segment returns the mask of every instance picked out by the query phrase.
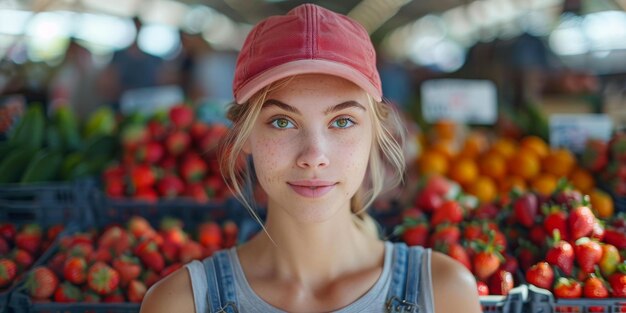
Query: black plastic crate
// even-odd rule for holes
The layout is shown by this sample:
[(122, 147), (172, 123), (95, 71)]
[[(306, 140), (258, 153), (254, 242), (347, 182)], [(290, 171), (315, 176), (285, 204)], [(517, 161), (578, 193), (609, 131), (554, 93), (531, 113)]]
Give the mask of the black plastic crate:
[(529, 285), (529, 292), (528, 313), (558, 313), (562, 312), (585, 313), (617, 313), (626, 312), (626, 298), (616, 298), (594, 299), (583, 298), (579, 299), (555, 299), (552, 293), (548, 290)]
[(55, 182), (31, 184), (8, 184), (0, 185), (0, 221), (21, 225), (35, 222), (45, 228), (57, 224), (84, 223), (92, 220), (89, 199), (91, 194), (94, 190), (94, 182), (90, 180), (80, 180), (72, 182)]
[(140, 304), (134, 303), (99, 303), (95, 304), (82, 302), (78, 303), (32, 303), (30, 299), (27, 295), (20, 293), (15, 293), (11, 299), (11, 305), (8, 313), (28, 313), (32, 312), (45, 313), (138, 313), (140, 309)]

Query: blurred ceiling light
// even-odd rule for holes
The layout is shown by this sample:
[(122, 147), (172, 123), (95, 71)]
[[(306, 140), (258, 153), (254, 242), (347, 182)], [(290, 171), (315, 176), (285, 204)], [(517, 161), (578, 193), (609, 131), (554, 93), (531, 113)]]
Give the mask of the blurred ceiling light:
[(399, 11), (401, 7), (411, 1), (409, 0), (363, 0), (357, 4), (347, 15), (363, 24), (363, 25), (369, 33), (373, 32)]
[(626, 49), (626, 12), (620, 11), (603, 11), (589, 14), (585, 16), (582, 25), (584, 33), (590, 42), (591, 49), (595, 51)]
[(164, 0), (155, 0), (141, 12), (141, 19), (149, 23), (163, 24), (178, 27), (182, 22), (183, 18), (189, 9), (186, 5), (178, 1)]
[(176, 54), (176, 53), (180, 48), (180, 37), (177, 28), (163, 24), (145, 24), (140, 31), (137, 40), (138, 45), (141, 50), (147, 53), (163, 58), (169, 58)]
[(20, 10), (20, 9), (24, 10), (28, 9), (23, 1), (13, 0), (2, 0), (4, 1), (0, 1), (0, 10), (5, 9)]
[(571, 14), (568, 14), (563, 17), (561, 22), (551, 34), (549, 38), (549, 44), (554, 52), (560, 55), (579, 55), (589, 52), (589, 45), (582, 28), (582, 18)]
[(117, 50), (126, 48), (132, 44), (136, 37), (136, 30), (134, 24), (130, 19), (101, 14), (93, 14), (83, 13), (77, 21), (74, 31), (74, 36), (79, 39), (87, 42), (92, 45)]
[(15, 35), (20, 35), (24, 32), (26, 24), (33, 15), (31, 11), (16, 10), (8, 9), (2, 9), (0, 12), (0, 21), (3, 21), (0, 24), (0, 34)]
[(227, 17), (222, 14), (216, 14), (214, 18), (206, 25), (202, 35), (204, 39), (212, 45), (219, 49), (229, 49), (234, 48), (239, 45), (238, 43), (239, 39), (237, 25)]
[(201, 33), (207, 23), (209, 23), (215, 14), (215, 10), (209, 7), (202, 5), (197, 5), (190, 8), (184, 16), (182, 20), (181, 27), (185, 32), (192, 34), (197, 34)]
[(453, 41), (449, 40), (444, 40), (440, 42), (433, 48), (435, 57), (435, 64), (441, 71), (446, 72), (453, 72), (457, 70), (464, 64), (465, 60), (465, 50), (459, 45)]
[(100, 0), (82, 0), (81, 2), (89, 11), (94, 12), (99, 12), (111, 14), (120, 16), (131, 17), (137, 15), (139, 6), (146, 1), (140, 0), (108, 0), (104, 1)]

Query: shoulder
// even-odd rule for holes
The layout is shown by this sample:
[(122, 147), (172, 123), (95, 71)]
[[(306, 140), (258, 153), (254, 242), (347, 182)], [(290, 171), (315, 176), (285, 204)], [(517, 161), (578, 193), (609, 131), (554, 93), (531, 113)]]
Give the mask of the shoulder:
[(160, 281), (151, 287), (146, 294), (142, 303), (140, 313), (146, 312), (155, 313), (175, 312), (194, 313), (195, 311), (193, 292), (189, 275), (186, 267), (182, 267), (170, 275)]
[[(458, 262), (444, 254), (432, 251), (431, 260), (431, 272), (435, 307), (437, 312), (481, 312), (481, 309), (474, 276), (462, 265)], [(455, 299), (455, 301), (447, 301), (450, 299)]]

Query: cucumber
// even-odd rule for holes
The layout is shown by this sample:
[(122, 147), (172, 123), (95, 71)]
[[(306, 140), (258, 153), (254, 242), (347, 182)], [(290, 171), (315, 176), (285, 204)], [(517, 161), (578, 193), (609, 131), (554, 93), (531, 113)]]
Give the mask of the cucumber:
[(81, 145), (81, 139), (78, 125), (78, 121), (75, 116), (70, 107), (65, 106), (59, 108), (55, 111), (53, 120), (56, 126), (59, 130), (64, 146), (68, 152), (75, 151), (79, 149)]
[(0, 164), (0, 183), (13, 183), (18, 181), (27, 167), (30, 161), (33, 157), (35, 153), (34, 150), (22, 147), (15, 149), (8, 154)]
[(33, 104), (28, 109), (16, 127), (15, 131), (11, 135), (10, 142), (16, 146), (32, 149), (38, 149), (42, 147), (45, 130), (45, 118), (42, 106), (38, 104)]
[(118, 143), (115, 137), (107, 135), (100, 135), (91, 138), (84, 148), (83, 153), (87, 160), (92, 158), (101, 157), (105, 157), (110, 159), (114, 156)]
[(74, 152), (66, 156), (62, 163), (60, 171), (60, 178), (65, 181), (72, 180), (72, 174), (75, 168), (81, 166), (84, 158), (82, 153), (78, 152)]
[(9, 155), (11, 151), (15, 148), (10, 142), (6, 141), (2, 142), (0, 142), (0, 162), (8, 155)]
[(44, 149), (37, 152), (37, 153), (30, 162), (20, 181), (22, 183), (27, 183), (51, 181), (55, 179), (58, 173), (63, 160), (63, 156), (61, 152)]
[(49, 149), (59, 151), (64, 151), (63, 140), (60, 133), (59, 129), (53, 124), (49, 124), (46, 131), (46, 147)]

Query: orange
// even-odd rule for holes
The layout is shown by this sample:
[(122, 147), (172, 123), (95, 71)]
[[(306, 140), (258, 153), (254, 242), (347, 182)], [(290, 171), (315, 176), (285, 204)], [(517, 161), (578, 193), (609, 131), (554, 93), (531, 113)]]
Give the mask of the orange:
[(506, 177), (501, 181), (501, 182), (499, 186), (501, 188), (499, 188), (501, 192), (508, 192), (515, 188), (521, 191), (525, 191), (527, 188), (526, 183), (524, 179), (518, 176), (511, 175)]
[(531, 185), (534, 190), (540, 194), (546, 196), (550, 196), (556, 189), (558, 181), (552, 174), (542, 173), (533, 179)]
[(515, 155), (508, 160), (508, 171), (512, 174), (520, 177), (524, 179), (529, 180), (533, 178), (539, 174), (541, 170), (541, 164), (539, 159), (534, 153), (529, 151), (525, 149), (520, 149)]
[(475, 158), (479, 156), (486, 149), (487, 145), (487, 139), (484, 134), (476, 132), (472, 132), (474, 133), (469, 134), (465, 140), (464, 144), (459, 154), (465, 157), (471, 158)]
[(454, 158), (456, 154), (456, 150), (454, 146), (454, 142), (450, 140), (439, 140), (435, 142), (427, 149), (432, 150), (438, 152), (445, 156), (448, 161), (453, 159)]
[(505, 159), (500, 154), (493, 152), (489, 152), (479, 158), (478, 162), (479, 168), (481, 174), (489, 177), (497, 181), (505, 177), (507, 173), (507, 164)]
[(521, 147), (526, 148), (534, 152), (541, 159), (545, 158), (549, 152), (549, 146), (544, 140), (539, 137), (535, 136), (526, 136), (521, 140), (520, 145)]
[(455, 138), (457, 125), (454, 121), (450, 120), (438, 120), (434, 125), (434, 129), (436, 138), (439, 139), (448, 140), (452, 140)]
[(481, 203), (489, 203), (495, 200), (498, 193), (496, 185), (492, 179), (485, 176), (478, 177), (474, 182), (468, 185), (468, 193), (472, 194), (472, 195), (476, 196)]
[(559, 178), (568, 176), (568, 175), (575, 165), (576, 164), (576, 160), (573, 154), (569, 150), (560, 148), (560, 149), (551, 150), (548, 155), (543, 161), (543, 166), (544, 172), (552, 174)]
[(448, 161), (445, 155), (444, 155), (439, 152), (430, 150), (426, 150), (418, 159), (418, 168), (420, 172), (420, 175), (428, 175), (432, 174), (445, 175), (448, 169)]
[(584, 194), (589, 194), (595, 186), (595, 181), (593, 177), (590, 172), (580, 167), (576, 167), (570, 174), (569, 177), (571, 182), (575, 188), (575, 189), (579, 190)]
[(611, 196), (604, 192), (598, 189), (595, 189), (589, 194), (590, 198), (591, 208), (598, 217), (605, 219), (612, 217), (614, 213), (614, 205)]
[(515, 154), (517, 150), (517, 146), (516, 142), (511, 139), (507, 138), (500, 138), (494, 142), (491, 148), (491, 150), (502, 155), (505, 159), (509, 159), (510, 158)]
[(479, 171), (477, 166), (474, 160), (467, 158), (459, 158), (451, 163), (448, 175), (451, 179), (457, 182), (462, 185), (467, 185), (473, 182), (478, 177)]

